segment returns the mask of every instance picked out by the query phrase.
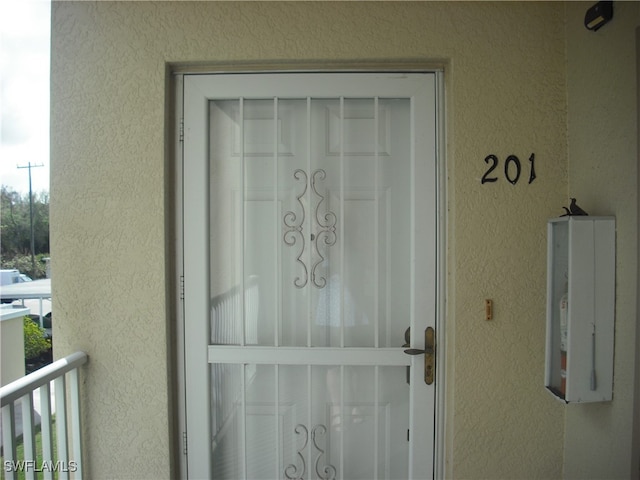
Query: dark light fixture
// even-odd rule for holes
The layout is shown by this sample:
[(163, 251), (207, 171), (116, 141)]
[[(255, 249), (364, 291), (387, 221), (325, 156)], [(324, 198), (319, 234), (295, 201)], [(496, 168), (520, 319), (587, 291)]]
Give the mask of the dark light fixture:
[(613, 1), (600, 1), (586, 11), (584, 23), (586, 28), (592, 31), (596, 31), (611, 20), (613, 16)]

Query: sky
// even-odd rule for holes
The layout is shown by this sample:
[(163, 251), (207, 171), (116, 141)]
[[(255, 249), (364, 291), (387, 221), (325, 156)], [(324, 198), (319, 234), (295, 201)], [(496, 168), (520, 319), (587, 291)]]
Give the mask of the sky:
[(49, 123), (50, 39), (50, 13), (51, 5), (49, 0), (0, 0), (0, 183), (20, 192), (29, 193), (29, 177), (27, 168), (16, 168), (30, 164), (44, 166), (31, 169), (33, 192), (49, 191)]

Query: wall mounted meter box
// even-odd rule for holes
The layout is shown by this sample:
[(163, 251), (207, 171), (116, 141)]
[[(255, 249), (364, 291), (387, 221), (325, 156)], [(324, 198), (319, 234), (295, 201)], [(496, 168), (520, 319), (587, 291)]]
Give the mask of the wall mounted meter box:
[(615, 217), (566, 216), (548, 221), (547, 256), (547, 314), (546, 337), (545, 387), (557, 398), (567, 403), (579, 403), (608, 401), (612, 400), (614, 343), (615, 279)]

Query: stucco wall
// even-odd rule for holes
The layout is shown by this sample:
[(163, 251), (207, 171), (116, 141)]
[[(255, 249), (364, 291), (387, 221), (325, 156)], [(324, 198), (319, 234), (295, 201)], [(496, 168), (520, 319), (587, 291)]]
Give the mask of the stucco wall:
[(639, 473), (638, 464), (631, 466), (635, 370), (640, 367), (635, 363), (637, 317), (638, 179), (638, 148), (636, 58), (636, 28), (640, 23), (640, 4), (633, 2), (614, 2), (614, 20), (597, 32), (589, 32), (579, 22), (591, 4), (569, 2), (567, 6), (567, 44), (569, 191), (589, 213), (616, 215), (617, 236), (615, 354), (614, 375), (614, 399), (611, 403), (571, 407), (567, 409), (565, 443), (565, 478), (635, 478)]
[[(60, 356), (81, 348), (92, 357), (83, 383), (87, 466), (90, 478), (168, 478), (171, 474), (172, 446), (169, 439), (171, 413), (169, 347), (173, 341), (167, 298), (168, 283), (165, 267), (175, 254), (165, 240), (170, 218), (166, 197), (171, 180), (165, 152), (167, 64), (234, 65), (259, 62), (285, 64), (375, 61), (439, 64), (445, 68), (446, 90), (448, 261), (446, 339), (447, 361), (446, 439), (448, 476), (458, 478), (559, 478), (562, 473), (564, 408), (543, 389), (546, 246), (546, 220), (560, 213), (567, 200), (567, 174), (564, 4), (558, 3), (360, 3), (320, 3), (54, 2), (52, 22), (52, 249), (56, 355)], [(515, 153), (525, 167), (518, 185), (511, 185), (503, 175), (504, 160)], [(483, 159), (491, 153), (499, 157), (498, 182), (480, 185), (487, 166)], [(528, 185), (528, 157), (535, 152), (537, 180)], [(484, 298), (494, 299), (495, 319), (484, 320)]]

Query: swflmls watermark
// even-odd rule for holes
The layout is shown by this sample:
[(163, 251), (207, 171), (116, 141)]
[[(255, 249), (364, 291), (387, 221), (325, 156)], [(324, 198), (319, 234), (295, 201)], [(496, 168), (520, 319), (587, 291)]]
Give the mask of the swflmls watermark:
[(16, 461), (4, 461), (3, 467), (5, 472), (29, 472), (40, 473), (47, 472), (70, 473), (78, 471), (78, 462), (74, 461), (47, 461), (37, 462), (33, 460), (18, 460)]

